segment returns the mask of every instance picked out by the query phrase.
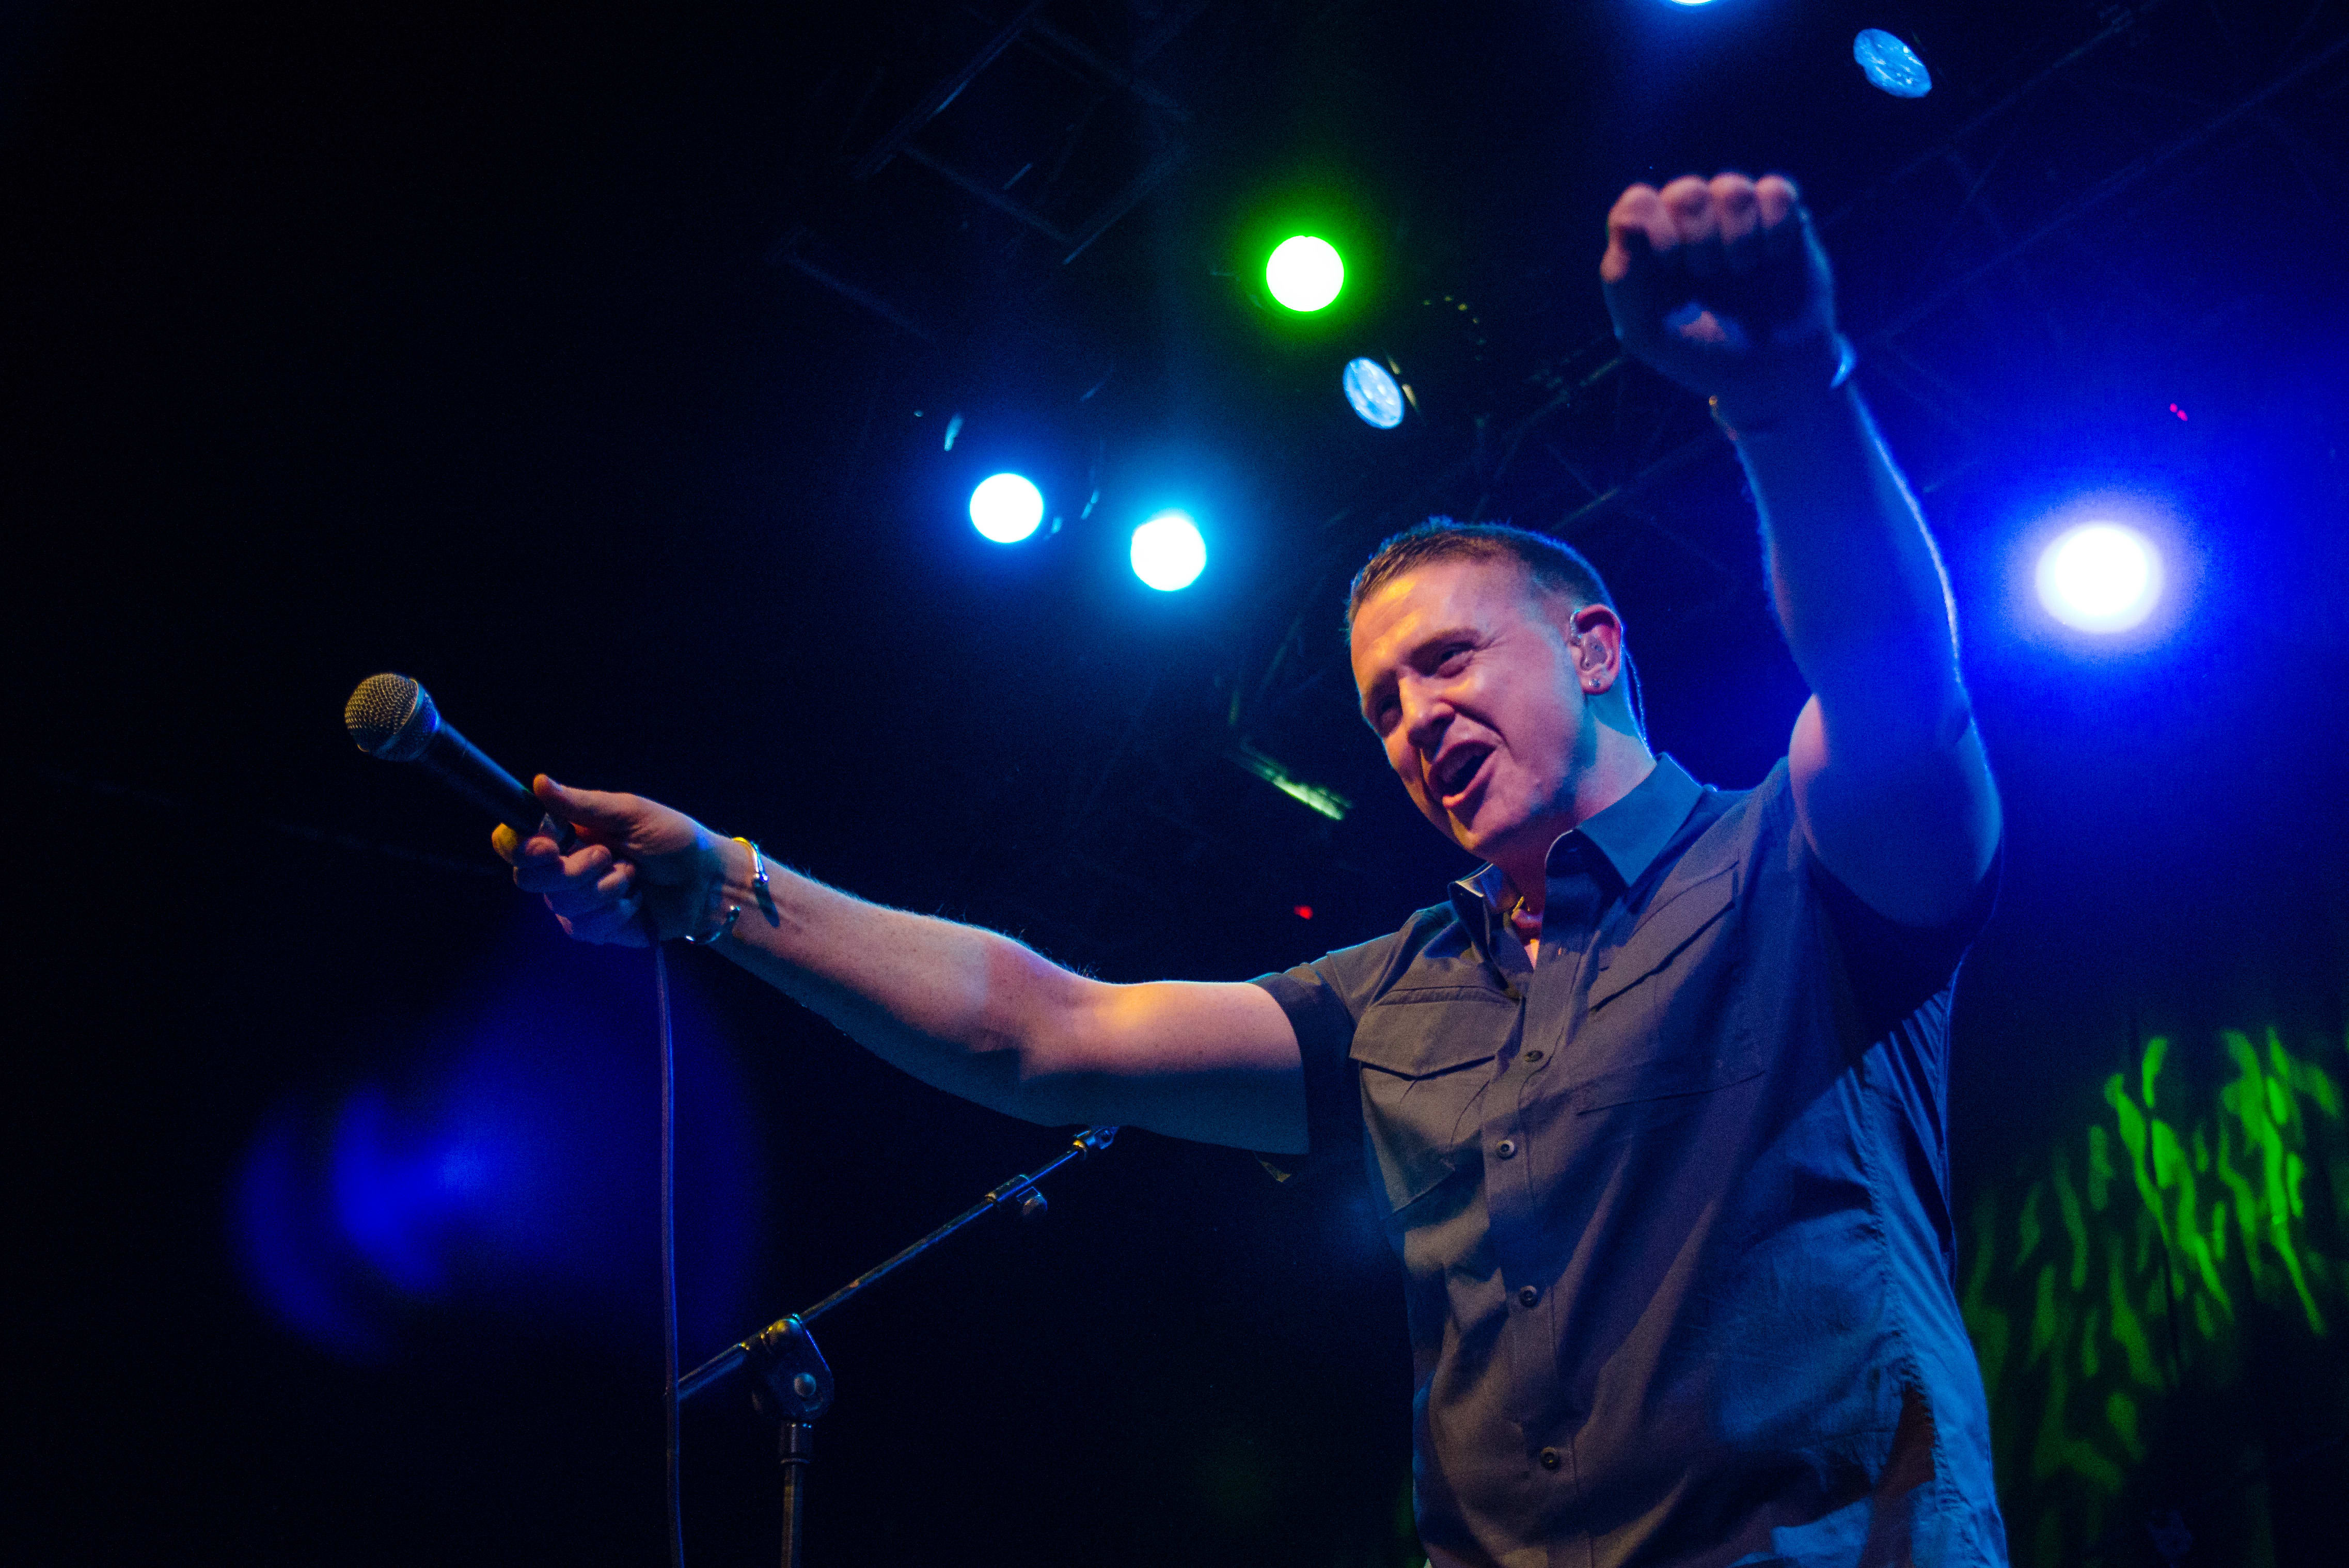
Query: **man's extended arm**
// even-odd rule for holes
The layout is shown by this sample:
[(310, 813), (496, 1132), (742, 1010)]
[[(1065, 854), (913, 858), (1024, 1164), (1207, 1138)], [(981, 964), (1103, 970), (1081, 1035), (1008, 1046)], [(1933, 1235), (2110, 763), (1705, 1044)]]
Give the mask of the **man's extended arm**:
[(1953, 619), (1945, 578), (1916, 506), (1846, 377), (1827, 268), (1789, 182), (1726, 175), (1628, 190), (1611, 212), (1603, 280), (1625, 345), (1675, 378), (1714, 397), (1716, 410), (1733, 433), (1762, 516), (1773, 599), (1789, 646), (1813, 693), (1795, 725), (1788, 753), (1795, 797), (1807, 835), (1824, 864), (1875, 910), (1905, 924), (1935, 925), (1957, 916), (1978, 887), (2001, 834), (1998, 801), (1958, 672)]
[(669, 809), (636, 796), (565, 789), (542, 777), (535, 787), (554, 814), (580, 827), (585, 842), (566, 857), (545, 837), (521, 842), (502, 828), (496, 841), (524, 890), (540, 892), (574, 937), (633, 944), (716, 930), (726, 908), (741, 908), (715, 949), (823, 1016), (868, 1049), (926, 1082), (995, 1109), (1048, 1125), (1109, 1122), (1278, 1153), (1307, 1150), (1302, 1068), (1295, 1035), (1277, 1001), (1255, 985), (1164, 982), (1120, 986), (1079, 976), (997, 933), (867, 903), (768, 861), (764, 901), (752, 882), (751, 851)]

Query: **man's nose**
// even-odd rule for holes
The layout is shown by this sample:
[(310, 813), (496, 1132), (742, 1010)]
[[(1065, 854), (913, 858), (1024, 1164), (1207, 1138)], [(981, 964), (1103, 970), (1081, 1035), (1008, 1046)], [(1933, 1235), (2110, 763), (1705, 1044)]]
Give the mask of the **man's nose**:
[(1454, 715), (1454, 709), (1448, 702), (1406, 692), (1403, 700), (1405, 707), (1404, 732), (1413, 748), (1423, 757), (1432, 757), (1440, 747), (1443, 737)]

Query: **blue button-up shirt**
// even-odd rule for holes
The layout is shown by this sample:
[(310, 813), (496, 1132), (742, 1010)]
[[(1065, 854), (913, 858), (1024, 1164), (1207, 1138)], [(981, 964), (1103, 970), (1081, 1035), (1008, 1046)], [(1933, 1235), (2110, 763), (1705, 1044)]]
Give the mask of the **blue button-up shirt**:
[(1552, 848), (1537, 966), (1498, 910), (1499, 873), (1487, 866), (1393, 934), (1261, 980), (1290, 1016), (1305, 1056), (1314, 1162), (1361, 1140), (1405, 1271), (1415, 1365), (1414, 1482), (1420, 1536), (1436, 1568), (2003, 1563), (1982, 1384), (1953, 1295), (1944, 1115), (1949, 1013), (1957, 963), (1988, 909), (1988, 882), (1966, 918), (1937, 932), (1900, 928), (1867, 909), (1817, 863), (1797, 822), (1785, 763), (1750, 793), (1702, 789), (1668, 757), (1630, 794)]

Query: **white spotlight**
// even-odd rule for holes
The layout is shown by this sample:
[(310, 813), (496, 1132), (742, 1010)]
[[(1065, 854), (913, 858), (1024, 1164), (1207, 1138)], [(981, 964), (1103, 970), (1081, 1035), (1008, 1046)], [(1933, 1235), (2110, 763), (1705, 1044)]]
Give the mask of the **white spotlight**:
[(2120, 524), (2098, 521), (2080, 525), (2064, 531), (2042, 552), (2036, 573), (2036, 587), (2044, 605), (2060, 623), (2090, 633), (2117, 633), (2137, 625), (2150, 614), (2162, 590), (2162, 573), (2158, 554), (2145, 535)]
[(1043, 513), (1043, 498), (1035, 484), (1019, 474), (1007, 472), (989, 477), (974, 489), (968, 507), (972, 524), (982, 536), (994, 542), (1009, 545), (1025, 540), (1036, 531)]
[(1130, 559), (1133, 572), (1146, 585), (1164, 593), (1186, 588), (1198, 577), (1206, 562), (1205, 542), (1191, 517), (1179, 511), (1167, 511), (1154, 516), (1136, 529), (1132, 538)]

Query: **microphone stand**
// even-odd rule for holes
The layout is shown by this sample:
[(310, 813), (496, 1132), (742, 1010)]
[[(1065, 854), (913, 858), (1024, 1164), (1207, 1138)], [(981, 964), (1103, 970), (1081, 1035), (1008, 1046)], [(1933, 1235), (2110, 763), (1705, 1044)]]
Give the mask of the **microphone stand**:
[(1050, 1207), (1039, 1185), (1065, 1166), (1109, 1149), (1119, 1129), (1095, 1126), (1078, 1134), (1067, 1149), (1034, 1173), (1016, 1176), (988, 1192), (976, 1204), (802, 1312), (780, 1319), (719, 1353), (678, 1379), (676, 1395), (680, 1403), (747, 1367), (757, 1374), (763, 1387), (753, 1391), (753, 1405), (781, 1420), (778, 1453), (782, 1470), (781, 1557), (782, 1568), (801, 1568), (807, 1470), (812, 1460), (812, 1423), (833, 1405), (833, 1376), (810, 1333), (809, 1325), (999, 1208), (1014, 1207), (1027, 1220), (1040, 1217)]

